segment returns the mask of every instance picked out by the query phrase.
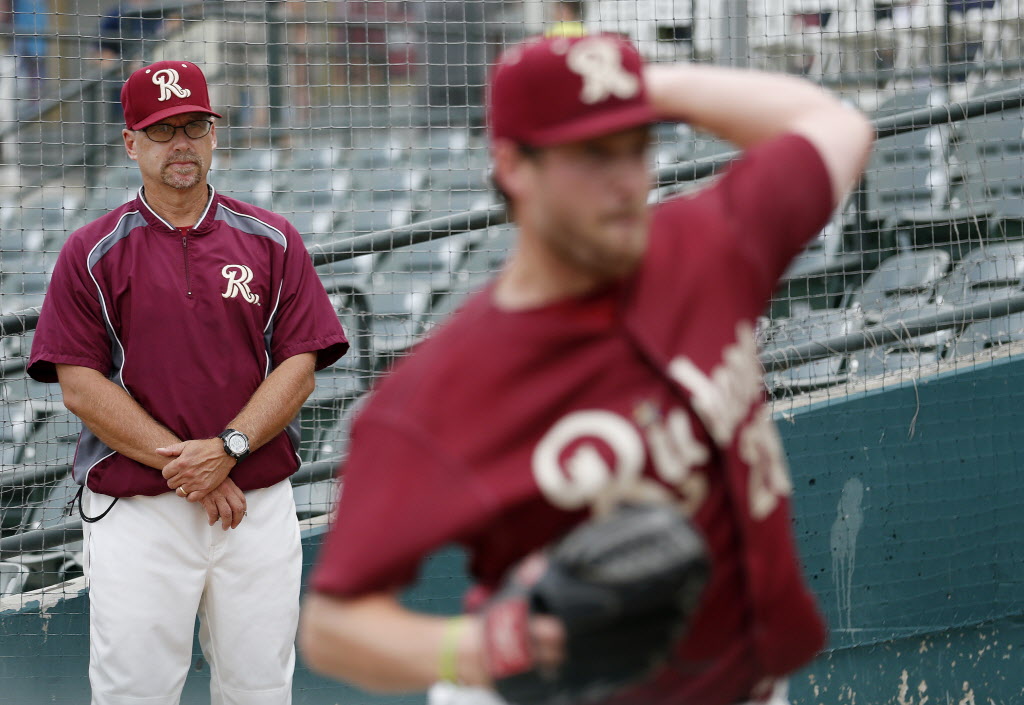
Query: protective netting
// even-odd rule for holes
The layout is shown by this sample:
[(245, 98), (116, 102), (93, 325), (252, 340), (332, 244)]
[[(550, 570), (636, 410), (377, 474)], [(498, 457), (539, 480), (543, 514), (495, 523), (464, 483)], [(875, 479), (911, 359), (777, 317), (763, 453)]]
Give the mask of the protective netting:
[[(135, 196), (141, 180), (122, 143), (119, 89), (127, 74), (144, 63), (171, 58), (195, 61), (207, 72), (214, 108), (222, 112), (210, 182), (217, 190), (285, 215), (301, 232), (354, 346), (351, 354), (317, 376), (317, 388), (301, 413), (303, 469), (295, 486), (299, 514), (306, 519), (327, 514), (334, 496), (332, 471), (344, 453), (350, 421), (371, 381), (500, 268), (515, 238), (490, 183), (482, 106), (487, 68), (504, 45), (553, 27), (621, 32), (633, 38), (650, 61), (690, 61), (787, 71), (820, 83), (873, 116), (881, 135), (862, 184), (791, 267), (757, 329), (771, 397), (839, 400), (853, 391), (897, 383), (1002, 355), (1024, 336), (1024, 121), (1021, 70), (1022, 9), (1016, 0), (611, 0), (412, 0), (157, 2), (86, 0), (8, 0), (0, 9), (0, 287), (0, 595), (6, 599), (81, 576), (81, 541), (75, 518), (61, 513), (77, 488), (69, 477), (78, 423), (63, 407), (58, 386), (34, 383), (23, 372), (36, 319), (57, 254), (69, 233)], [(653, 202), (706, 184), (733, 148), (681, 125), (660, 125), (655, 130), (651, 164), (659, 176)]]

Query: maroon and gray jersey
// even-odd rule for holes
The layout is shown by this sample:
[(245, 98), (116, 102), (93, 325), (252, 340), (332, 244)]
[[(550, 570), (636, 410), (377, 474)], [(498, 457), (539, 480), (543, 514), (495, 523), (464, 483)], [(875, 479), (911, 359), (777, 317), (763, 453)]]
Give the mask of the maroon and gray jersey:
[[(59, 254), (36, 331), (28, 372), (37, 381), (56, 382), (56, 364), (77, 365), (97, 370), (124, 389), (157, 421), (184, 440), (215, 437), (235, 417), (269, 373), (284, 360), (299, 353), (316, 352), (318, 370), (335, 362), (349, 348), (343, 330), (296, 230), (282, 217), (211, 191), (208, 207), (195, 228), (174, 228), (149, 208), (142, 195), (72, 234)], [(153, 495), (169, 491), (160, 472), (113, 451), (83, 426), (74, 463), (74, 477), (94, 491), (114, 496)], [(298, 466), (296, 423), (233, 468), (232, 478), (243, 491), (269, 486), (292, 474)]]
[(827, 220), (831, 211), (830, 178), (816, 149), (803, 137), (786, 136), (749, 151), (712, 187), (695, 196), (673, 199), (654, 210), (648, 254), (636, 275), (594, 295), (513, 313), (494, 307), (491, 288), (479, 294), (377, 387), (355, 424), (336, 526), (326, 540), (312, 583), (315, 590), (344, 597), (392, 589), (412, 582), (423, 557), (449, 542), (466, 546), (476, 585), (468, 602), (475, 603), (498, 587), (507, 568), (528, 553), (553, 541), (593, 512), (620, 499), (676, 503), (703, 531), (713, 557), (713, 577), (705, 598), (670, 667), (621, 702), (723, 705), (747, 699), (764, 679), (785, 674), (811, 659), (823, 642), (823, 625), (813, 600), (803, 583), (790, 530), (789, 498), (791, 487), (779, 439), (766, 407), (752, 328), (786, 266)]

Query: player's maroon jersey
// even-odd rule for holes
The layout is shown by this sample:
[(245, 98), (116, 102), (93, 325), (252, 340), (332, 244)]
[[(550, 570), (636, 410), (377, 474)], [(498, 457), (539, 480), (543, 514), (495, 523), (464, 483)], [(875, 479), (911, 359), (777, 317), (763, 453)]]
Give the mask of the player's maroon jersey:
[[(41, 312), (28, 371), (37, 381), (56, 382), (56, 363), (94, 368), (125, 389), (148, 413), (182, 439), (213, 438), (236, 416), (271, 370), (289, 357), (305, 352), (317, 352), (317, 368), (332, 364), (348, 347), (342, 328), (297, 231), (279, 215), (212, 192), (207, 209), (194, 228), (176, 229), (150, 209), (142, 195), (73, 233), (61, 250)], [(112, 450), (83, 425), (74, 463), (75, 478), (96, 492), (114, 496), (153, 495), (170, 491), (160, 473)], [(231, 477), (243, 491), (269, 486), (291, 475), (299, 467), (297, 422), (233, 468)]]
[(799, 136), (786, 136), (752, 150), (707, 191), (662, 204), (652, 217), (650, 248), (639, 271), (626, 281), (589, 296), (526, 311), (504, 311), (493, 305), (491, 288), (482, 292), (379, 385), (355, 425), (337, 523), (326, 541), (312, 585), (320, 592), (349, 596), (397, 587), (413, 581), (421, 558), (445, 543), (457, 542), (469, 549), (471, 573), (484, 592), (497, 587), (508, 565), (553, 540), (609, 500), (676, 501), (705, 534), (713, 559), (713, 576), (703, 602), (672, 663), (645, 686), (623, 695), (622, 702), (722, 705), (746, 699), (763, 678), (786, 674), (811, 658), (822, 645), (824, 627), (802, 580), (790, 531), (788, 475), (778, 437), (763, 401), (762, 371), (756, 359), (753, 325), (788, 262), (825, 223), (831, 211), (830, 178), (812, 144)]

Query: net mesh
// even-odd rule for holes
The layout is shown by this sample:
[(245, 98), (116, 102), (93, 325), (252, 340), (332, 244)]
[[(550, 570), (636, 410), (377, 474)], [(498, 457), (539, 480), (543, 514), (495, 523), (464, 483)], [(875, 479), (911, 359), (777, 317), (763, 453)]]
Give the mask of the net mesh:
[[(329, 470), (344, 455), (350, 421), (373, 380), (501, 267), (515, 238), (491, 187), (482, 109), (487, 68), (504, 46), (563, 21), (630, 36), (650, 61), (685, 61), (785, 71), (819, 83), (893, 129), (879, 140), (862, 183), (788, 270), (758, 326), (769, 395), (788, 405), (830, 400), (1007, 355), (1024, 337), (1024, 113), (992, 102), (1020, 95), (1022, 14), (1018, 0), (585, 0), (560, 4), (551, 0), (411, 0), (156, 2), (77, 0), (12, 0), (0, 8), (0, 198), (0, 539), (66, 526), (65, 506), (77, 489), (68, 474), (78, 428), (55, 386), (33, 383), (24, 373), (34, 325), (57, 254), (69, 233), (135, 196), (141, 178), (122, 145), (119, 88), (128, 73), (146, 63), (168, 58), (196, 61), (210, 79), (212, 104), (224, 113), (209, 181), (220, 191), (286, 216), (300, 231), (353, 345), (352, 353), (317, 375), (317, 388), (301, 412), (301, 457), (309, 471), (295, 490), (300, 517), (311, 519), (328, 513), (335, 493)], [(662, 176), (651, 202), (692, 191), (715, 177), (704, 166), (732, 153), (729, 145), (681, 125), (657, 126), (651, 164)], [(41, 548), (4, 548), (0, 556), (0, 592), (6, 604), (39, 587), (66, 585), (82, 573), (81, 541), (73, 531)], [(950, 119), (944, 106), (987, 102), (990, 107), (967, 119)]]

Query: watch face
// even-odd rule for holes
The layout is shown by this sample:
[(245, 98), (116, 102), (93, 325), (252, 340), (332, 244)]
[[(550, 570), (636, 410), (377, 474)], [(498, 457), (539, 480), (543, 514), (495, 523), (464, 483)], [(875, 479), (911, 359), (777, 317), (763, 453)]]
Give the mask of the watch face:
[(244, 436), (236, 433), (228, 436), (226, 440), (231, 453), (236, 455), (244, 453), (248, 450), (248, 444)]

